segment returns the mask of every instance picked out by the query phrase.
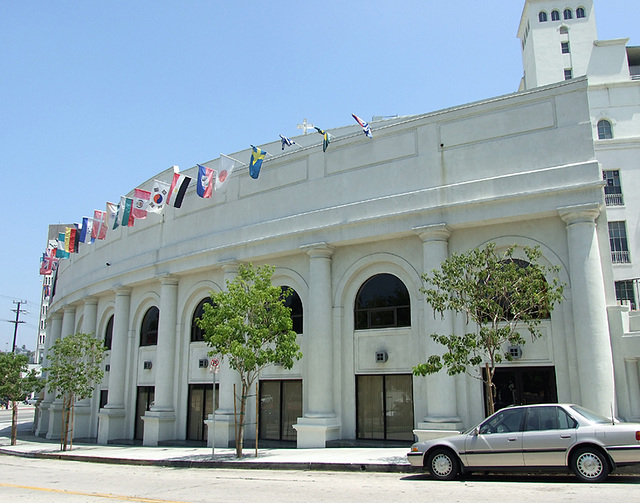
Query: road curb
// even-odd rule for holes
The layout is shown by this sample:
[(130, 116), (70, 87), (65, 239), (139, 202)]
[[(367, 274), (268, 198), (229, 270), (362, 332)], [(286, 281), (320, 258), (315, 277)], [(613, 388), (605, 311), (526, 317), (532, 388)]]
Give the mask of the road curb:
[(64, 461), (73, 461), (106, 464), (140, 466), (152, 466), (182, 468), (212, 468), (266, 470), (330, 471), (345, 472), (413, 473), (419, 471), (410, 465), (370, 463), (342, 463), (320, 462), (298, 462), (246, 461), (237, 460), (229, 461), (174, 459), (156, 460), (93, 456), (71, 454), (36, 452), (22, 452), (4, 449), (0, 448), (0, 454), (9, 455), (19, 457), (41, 459), (54, 459)]

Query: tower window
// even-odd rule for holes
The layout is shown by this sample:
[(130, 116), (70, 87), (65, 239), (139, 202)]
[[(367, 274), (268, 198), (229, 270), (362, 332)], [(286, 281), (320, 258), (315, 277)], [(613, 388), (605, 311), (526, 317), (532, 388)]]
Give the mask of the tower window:
[(565, 9), (563, 13), (565, 21), (566, 20), (571, 19), (573, 18), (573, 14), (571, 10), (572, 9)]
[(585, 18), (586, 16), (585, 9), (581, 7), (579, 7), (576, 11), (576, 18)]
[(539, 22), (546, 22), (548, 21), (548, 17), (546, 12), (542, 11), (539, 14)]
[(561, 26), (559, 30), (559, 33), (562, 34), (568, 34), (569, 32), (568, 28), (565, 26)]
[(616, 264), (621, 263), (631, 263), (630, 259), (626, 229), (626, 221), (613, 221), (608, 223), (611, 254), (612, 263)]
[(569, 42), (561, 42), (561, 47), (563, 55), (564, 54), (569, 54), (570, 52), (569, 46)]
[(552, 21), (559, 21), (560, 19), (560, 15), (559, 11), (555, 10), (551, 12), (551, 17)]
[(605, 119), (602, 119), (597, 123), (598, 139), (612, 139), (613, 135), (611, 122)]
[(605, 201), (607, 206), (620, 206), (624, 204), (624, 202), (621, 187), (619, 170), (605, 170), (603, 173), (603, 179), (605, 183), (604, 189), (605, 195)]
[(570, 68), (564, 70), (564, 76), (565, 80), (568, 80), (572, 79), (572, 69)]

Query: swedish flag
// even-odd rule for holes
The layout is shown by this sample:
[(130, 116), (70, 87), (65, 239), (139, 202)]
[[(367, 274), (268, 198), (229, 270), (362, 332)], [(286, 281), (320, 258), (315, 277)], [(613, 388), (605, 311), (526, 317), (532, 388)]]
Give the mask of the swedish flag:
[(326, 150), (330, 142), (330, 137), (329, 133), (319, 128), (314, 126), (314, 127), (318, 132), (319, 133), (323, 135), (323, 152), (326, 152)]
[(255, 179), (257, 179), (259, 175), (263, 160), (267, 154), (267, 152), (262, 150), (259, 148), (251, 145), (253, 150), (249, 166), (250, 176)]

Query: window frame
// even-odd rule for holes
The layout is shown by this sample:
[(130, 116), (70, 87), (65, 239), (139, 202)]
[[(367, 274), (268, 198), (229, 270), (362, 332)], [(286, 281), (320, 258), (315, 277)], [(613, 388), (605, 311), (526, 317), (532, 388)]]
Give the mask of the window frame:
[(613, 130), (613, 126), (612, 122), (607, 119), (600, 119), (597, 123), (596, 128), (597, 126), (597, 132), (599, 140), (614, 139)]
[(287, 285), (283, 285), (280, 289), (284, 292), (286, 289), (291, 290), (291, 294), (287, 296), (284, 303), (286, 307), (291, 310), (291, 318), (293, 323), (292, 328), (298, 335), (303, 335), (304, 319), (304, 309), (301, 298), (295, 289)]
[(573, 12), (571, 9), (567, 8), (563, 10), (563, 16), (564, 20), (568, 20), (573, 19)]
[(586, 9), (582, 7), (578, 7), (576, 10), (576, 18), (578, 19), (582, 19), (586, 18)]
[(551, 20), (554, 21), (560, 21), (561, 19), (560, 12), (556, 9), (554, 9), (551, 13)]
[[(411, 300), (409, 292), (405, 284), (400, 278), (393, 274), (389, 273), (378, 273), (366, 279), (359, 288), (354, 301), (354, 330), (374, 330), (381, 329), (411, 327)], [(384, 292), (385, 298), (378, 297), (378, 300), (382, 300), (388, 302), (384, 305), (379, 305), (365, 307), (361, 307), (362, 303), (360, 299), (363, 294), (368, 294), (367, 287), (372, 288), (372, 282), (376, 280), (380, 281), (391, 280), (392, 277), (395, 284), (396, 290), (394, 294), (399, 294), (406, 297), (407, 304), (391, 304), (387, 301), (393, 297), (388, 292)], [(376, 322), (376, 320), (382, 320), (386, 315), (392, 318), (392, 322)], [(403, 289), (398, 292), (399, 288)]]
[(564, 71), (564, 80), (571, 80), (573, 77), (573, 72), (572, 68), (565, 68)]
[(570, 46), (568, 41), (562, 41), (561, 44), (561, 50), (562, 54), (570, 54)]
[(105, 327), (105, 331), (103, 343), (107, 350), (111, 350), (112, 348), (113, 337), (114, 315), (111, 315), (109, 318)]
[(196, 320), (200, 318), (204, 311), (204, 305), (206, 304), (213, 305), (210, 297), (205, 297), (199, 302), (193, 312), (191, 319), (190, 342), (200, 342), (204, 341), (204, 331), (196, 324)]
[(538, 17), (540, 23), (547, 22), (548, 20), (548, 16), (546, 12), (547, 11), (540, 11)]
[(608, 224), (609, 238), (611, 253), (611, 259), (613, 264), (629, 263), (631, 262), (629, 254), (628, 237), (626, 229), (626, 221), (622, 220), (620, 221), (609, 221)]
[[(139, 347), (156, 346), (158, 341), (159, 315), (159, 310), (157, 306), (151, 306), (144, 314), (140, 327)], [(153, 313), (155, 316), (155, 330), (151, 327), (145, 327), (145, 325), (152, 324), (153, 320), (148, 319)]]

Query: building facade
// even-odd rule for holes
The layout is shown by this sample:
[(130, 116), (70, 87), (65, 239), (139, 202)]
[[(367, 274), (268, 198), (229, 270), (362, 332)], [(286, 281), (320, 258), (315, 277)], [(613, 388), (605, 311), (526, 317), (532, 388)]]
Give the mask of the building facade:
[[(274, 284), (295, 290), (291, 305), (303, 357), (290, 371), (275, 366), (263, 371), (246, 421), (257, 423), (259, 441), (295, 441), (298, 447), (322, 447), (334, 441), (412, 441), (415, 437), (466, 428), (485, 416), (483, 386), (467, 375), (414, 377), (411, 368), (439, 350), (428, 334), (468, 331), (462, 316), (435, 317), (421, 292), (422, 275), (438, 267), (445, 257), (493, 242), (499, 246), (540, 246), (545, 264), (561, 266), (557, 277), (566, 284), (565, 299), (542, 323), (543, 337), (517, 350), (518, 359), (500, 366), (496, 374), (498, 405), (539, 401), (575, 402), (608, 415), (612, 406), (621, 417), (640, 419), (640, 317), (616, 299), (616, 268), (610, 246), (611, 219), (603, 188), (603, 145), (629, 146), (597, 140), (591, 79), (572, 75), (572, 79), (534, 80), (516, 93), (436, 112), (372, 122), (373, 139), (367, 138), (358, 124), (331, 130), (334, 139), (324, 153), (318, 134), (296, 137), (297, 147), (267, 160), (257, 181), (244, 169), (235, 169), (225, 191), (205, 201), (190, 188), (181, 208), (166, 207), (164, 213), (109, 232), (106, 240), (85, 247), (59, 266), (57, 291), (48, 310), (47, 347), (58, 338), (77, 331), (94, 332), (109, 348), (104, 379), (93, 398), (76, 406), (75, 438), (96, 438), (101, 443), (136, 440), (148, 445), (191, 440), (228, 447), (233, 441), (234, 386), (238, 376), (223, 362), (214, 393), (213, 375), (208, 372), (208, 348), (194, 322), (211, 292), (223, 290), (236, 275), (240, 262), (275, 265)], [(48, 392), (39, 409), (37, 433), (52, 438), (60, 435), (61, 405)], [(538, 9), (554, 2), (527, 1), (522, 16), (528, 45), (537, 35)], [(276, 153), (279, 142), (260, 147)], [(169, 170), (152, 177), (165, 180), (173, 173)], [(627, 154), (612, 154), (612, 166)], [(248, 160), (249, 150), (231, 156)], [(205, 164), (216, 169), (220, 159)], [(592, 15), (590, 1), (582, 7)], [(140, 186), (151, 189), (153, 179)]]

